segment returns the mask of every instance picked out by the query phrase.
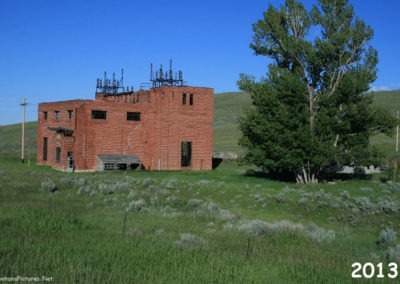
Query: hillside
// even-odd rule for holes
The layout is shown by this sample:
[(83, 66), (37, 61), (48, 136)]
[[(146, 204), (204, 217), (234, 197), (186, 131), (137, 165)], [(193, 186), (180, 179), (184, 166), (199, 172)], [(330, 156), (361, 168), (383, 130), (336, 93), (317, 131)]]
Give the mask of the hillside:
[[(12, 125), (0, 126), (0, 156), (15, 157), (20, 157), (21, 147), (21, 124), (14, 124)], [(37, 137), (37, 122), (29, 122), (25, 124), (25, 158), (27, 159), (35, 157), (36, 153)]]
[(395, 115), (397, 110), (400, 110), (400, 90), (395, 90), (393, 91), (375, 92), (374, 95), (374, 103), (383, 107), (388, 110), (394, 115)]
[(247, 93), (239, 92), (235, 93), (226, 93), (216, 94), (214, 104), (214, 152), (227, 151), (232, 151), (237, 153), (241, 153), (242, 149), (238, 146), (237, 141), (240, 136), (240, 132), (237, 126), (237, 118), (243, 113), (243, 109), (251, 105), (251, 97)]
[[(248, 94), (241, 92), (235, 93), (227, 93), (217, 94), (215, 97), (215, 108), (214, 131), (214, 151), (232, 151), (238, 153), (242, 153), (243, 150), (236, 144), (240, 136), (240, 132), (237, 127), (237, 120), (240, 115), (243, 114), (243, 109), (251, 105), (251, 99)], [(394, 115), (396, 115), (396, 111), (400, 109), (400, 90), (393, 91), (385, 91), (373, 93), (374, 97), (374, 104), (381, 106), (389, 111)], [(389, 137), (382, 135), (378, 135), (372, 138), (371, 143), (375, 145), (387, 155), (393, 155), (395, 150), (395, 137)]]
[[(237, 142), (240, 136), (240, 132), (237, 126), (237, 120), (245, 108), (251, 105), (251, 98), (247, 93), (239, 92), (230, 92), (228, 93), (220, 93), (215, 95), (214, 120), (214, 152), (227, 151), (232, 151), (238, 153), (242, 153), (242, 149), (238, 146)], [(20, 155), (21, 141), (21, 124), (13, 124), (15, 125), (0, 126), (0, 155), (5, 156), (11, 156), (15, 157)], [(374, 92), (374, 103), (388, 109), (394, 116), (400, 107), (400, 90), (394, 91)], [(28, 122), (25, 129), (26, 137), (26, 158), (29, 154), (34, 158), (36, 151), (36, 137), (37, 133), (36, 126), (36, 122)], [(373, 138), (371, 142), (378, 146), (388, 154), (392, 154), (395, 148), (395, 137), (378, 136)]]

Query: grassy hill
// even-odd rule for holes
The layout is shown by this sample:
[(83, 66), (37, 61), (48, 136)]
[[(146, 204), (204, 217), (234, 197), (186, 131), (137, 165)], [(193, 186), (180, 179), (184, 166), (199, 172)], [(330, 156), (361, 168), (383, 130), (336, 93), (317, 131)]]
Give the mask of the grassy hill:
[[(20, 157), (21, 149), (21, 135), (22, 131), (21, 124), (14, 124), (12, 125), (0, 126), (0, 156), (15, 157)], [(26, 159), (35, 157), (37, 149), (37, 122), (29, 122), (25, 124), (25, 157)]]
[(388, 110), (394, 115), (395, 115), (397, 111), (400, 111), (400, 90), (396, 90), (392, 91), (374, 92), (374, 103), (383, 107)]
[[(237, 120), (239, 116), (243, 114), (243, 109), (251, 105), (251, 99), (248, 94), (241, 92), (235, 93), (227, 93), (217, 94), (215, 97), (215, 108), (214, 131), (214, 151), (232, 151), (238, 153), (242, 153), (243, 150), (236, 144), (241, 134), (237, 127)], [(374, 92), (374, 104), (381, 106), (389, 111), (394, 115), (396, 115), (397, 110), (400, 110), (400, 90), (394, 91)], [(388, 156), (395, 155), (395, 137), (389, 137), (382, 135), (378, 135), (372, 138), (371, 143), (375, 145)]]
[(240, 132), (237, 126), (237, 118), (243, 113), (243, 109), (251, 105), (251, 98), (247, 93), (239, 92), (234, 93), (223, 93), (215, 95), (214, 120), (214, 152), (229, 151), (241, 153), (242, 149), (238, 146), (237, 142), (240, 136)]

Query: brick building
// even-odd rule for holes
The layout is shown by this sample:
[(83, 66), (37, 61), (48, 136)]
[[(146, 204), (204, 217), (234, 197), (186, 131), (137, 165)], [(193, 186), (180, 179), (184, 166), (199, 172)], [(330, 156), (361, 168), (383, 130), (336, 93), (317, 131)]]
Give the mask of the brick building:
[[(134, 169), (140, 167), (152, 170), (177, 170), (181, 169), (208, 170), (212, 169), (213, 105), (214, 93), (212, 88), (192, 87), (173, 84), (183, 80), (173, 80), (172, 76), (168, 79), (163, 79), (159, 76), (153, 80), (153, 87), (148, 90), (132, 91), (126, 91), (122, 86), (122, 91), (118, 92), (121, 86), (105, 78), (103, 83), (98, 81), (95, 100), (77, 100), (41, 103), (38, 108), (38, 143), (37, 160), (38, 164), (47, 165), (62, 171), (86, 171), (120, 169)], [(103, 86), (114, 86), (115, 88), (107, 88)]]

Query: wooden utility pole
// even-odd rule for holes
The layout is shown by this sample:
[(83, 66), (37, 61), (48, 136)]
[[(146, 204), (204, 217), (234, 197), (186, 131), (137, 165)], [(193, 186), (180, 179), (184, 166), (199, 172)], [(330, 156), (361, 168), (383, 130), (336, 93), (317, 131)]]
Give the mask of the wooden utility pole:
[(398, 152), (399, 148), (399, 109), (397, 112), (397, 120), (396, 135), (396, 153)]
[(25, 114), (26, 100), (24, 96), (22, 99), (22, 103), (20, 104), (22, 107), (22, 130), (21, 147), (21, 162), (24, 163), (24, 151), (25, 129)]

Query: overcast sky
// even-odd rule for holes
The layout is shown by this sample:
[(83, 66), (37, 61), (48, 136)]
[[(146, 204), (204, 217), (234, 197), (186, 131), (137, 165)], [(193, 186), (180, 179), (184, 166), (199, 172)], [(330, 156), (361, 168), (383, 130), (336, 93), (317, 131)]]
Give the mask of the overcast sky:
[[(21, 119), (21, 98), (26, 97), (28, 103), (26, 117), (29, 122), (37, 119), (37, 106), (39, 102), (79, 99), (93, 99), (97, 78), (102, 78), (105, 70), (111, 78), (113, 71), (119, 79), (122, 67), (125, 73), (124, 83), (137, 90), (142, 83), (149, 82), (150, 62), (157, 68), (163, 63), (164, 71), (169, 65), (169, 60), (173, 59), (173, 70), (181, 70), (188, 85), (210, 87), (214, 88), (216, 93), (238, 90), (236, 84), (240, 73), (252, 74), (258, 78), (265, 75), (269, 61), (264, 57), (255, 57), (249, 47), (252, 35), (252, 24), (261, 18), (269, 3), (277, 7), (285, 1), (241, 0), (203, 0), (199, 1), (179, 0), (149, 0), (145, 1), (131, 0), (95, 0), (0, 0), (0, 125), (19, 123)], [(400, 25), (399, 16), (400, 1), (394, 0), (377, 1), (373, 0), (352, 0), (356, 14), (374, 29), (375, 35), (371, 43), (379, 52), (379, 77), (371, 87), (375, 90), (389, 90), (400, 89), (400, 77), (398, 73), (400, 42), (398, 34)], [(304, 0), (307, 9), (316, 1)]]

